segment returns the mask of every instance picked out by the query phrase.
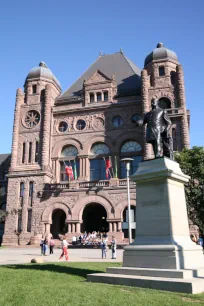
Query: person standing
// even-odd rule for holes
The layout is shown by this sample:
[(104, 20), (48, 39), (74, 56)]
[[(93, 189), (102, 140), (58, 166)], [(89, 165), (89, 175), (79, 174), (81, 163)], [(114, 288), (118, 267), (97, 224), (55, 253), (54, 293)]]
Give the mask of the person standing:
[(66, 260), (67, 262), (68, 260), (68, 249), (67, 251), (68, 247), (68, 243), (66, 239), (66, 237), (64, 237), (61, 244), (62, 252), (60, 257), (59, 260), (63, 258), (64, 255)]
[(52, 238), (54, 237), (51, 237), (50, 242), (50, 255), (53, 255), (54, 254), (53, 251), (55, 243), (54, 239)]
[(111, 246), (112, 254), (112, 259), (116, 259), (116, 251), (117, 245), (116, 244), (116, 240), (114, 236), (112, 236)]
[(107, 248), (107, 241), (103, 238), (101, 243), (102, 255), (102, 259), (106, 258)]
[(44, 254), (44, 240), (43, 237), (40, 241), (41, 252), (41, 256), (45, 255)]

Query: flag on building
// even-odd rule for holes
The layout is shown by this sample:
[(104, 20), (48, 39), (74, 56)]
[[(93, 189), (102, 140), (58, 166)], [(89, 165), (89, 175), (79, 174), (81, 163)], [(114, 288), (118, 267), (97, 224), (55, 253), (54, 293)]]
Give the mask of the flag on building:
[(109, 170), (111, 167), (111, 163), (110, 159), (106, 159), (108, 160), (105, 160), (106, 174), (106, 178), (109, 179), (109, 175), (112, 176), (110, 174), (110, 170)]
[(77, 174), (76, 161), (74, 159), (74, 179), (77, 180)]
[(65, 162), (64, 161), (65, 169), (66, 173), (71, 180), (74, 180), (74, 176), (73, 171), (71, 164), (69, 165), (71, 166), (67, 166)]

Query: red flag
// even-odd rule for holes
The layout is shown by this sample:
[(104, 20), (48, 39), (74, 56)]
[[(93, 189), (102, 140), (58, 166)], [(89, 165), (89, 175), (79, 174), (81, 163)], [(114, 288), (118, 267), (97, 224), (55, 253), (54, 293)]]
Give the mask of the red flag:
[(109, 168), (111, 168), (111, 163), (110, 159), (106, 159), (108, 160), (105, 160), (106, 170), (106, 178), (109, 179)]
[(71, 166), (67, 166), (65, 163), (65, 170), (68, 176), (68, 178), (69, 176), (71, 180), (74, 180), (74, 176), (72, 166), (70, 165)]

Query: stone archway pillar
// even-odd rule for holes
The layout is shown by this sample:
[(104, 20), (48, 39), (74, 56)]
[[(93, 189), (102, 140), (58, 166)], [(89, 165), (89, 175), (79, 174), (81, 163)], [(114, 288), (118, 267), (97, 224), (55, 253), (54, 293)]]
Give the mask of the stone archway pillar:
[(79, 233), (81, 232), (81, 228), (80, 223), (77, 223), (76, 226), (76, 232)]

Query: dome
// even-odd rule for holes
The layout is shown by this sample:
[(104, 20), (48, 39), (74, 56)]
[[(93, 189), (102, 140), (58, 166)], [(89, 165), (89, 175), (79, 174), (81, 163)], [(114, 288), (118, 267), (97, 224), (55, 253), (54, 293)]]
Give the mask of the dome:
[(175, 52), (164, 47), (163, 43), (159, 42), (161, 43), (158, 43), (156, 48), (145, 58), (145, 66), (149, 64), (151, 61), (156, 60), (160, 60), (167, 59), (172, 60), (178, 62), (178, 58)]
[(54, 81), (61, 89), (61, 86), (59, 82), (52, 72), (47, 66), (44, 62), (40, 62), (39, 66), (31, 69), (27, 76), (26, 81), (34, 79), (36, 79), (40, 78), (49, 80)]

